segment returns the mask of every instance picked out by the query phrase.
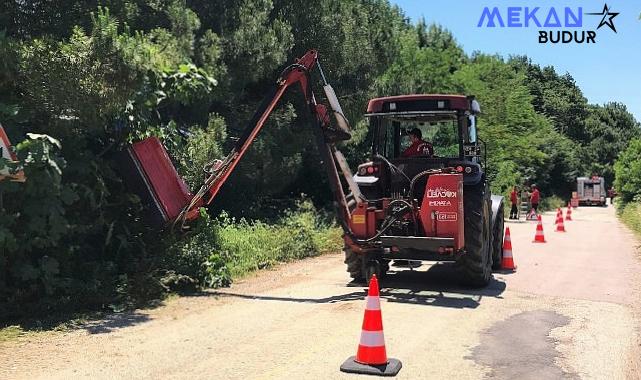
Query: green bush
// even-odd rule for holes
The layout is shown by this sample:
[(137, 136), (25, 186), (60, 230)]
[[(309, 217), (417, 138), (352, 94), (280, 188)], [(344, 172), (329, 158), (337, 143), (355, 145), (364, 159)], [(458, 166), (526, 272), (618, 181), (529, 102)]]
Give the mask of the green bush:
[(259, 221), (251, 222), (242, 219), (238, 221), (223, 214), (219, 219), (220, 227), (219, 231), (220, 249), (228, 255), (230, 269), (232, 276), (239, 276), (252, 271), (273, 266), (274, 264), (317, 255), (324, 252), (339, 250), (341, 242), (339, 229), (322, 220), (309, 201), (301, 202), (297, 209), (286, 213), (279, 223), (269, 225)]
[(619, 203), (621, 205), (618, 210), (621, 219), (637, 236), (641, 237), (641, 202), (630, 202), (625, 204)]
[(187, 236), (180, 236), (177, 241), (168, 248), (163, 254), (164, 260), (162, 267), (166, 269), (161, 281), (168, 291), (172, 290), (193, 291), (200, 287), (217, 287), (226, 286), (231, 283), (231, 276), (227, 266), (228, 256), (220, 249), (219, 228), (218, 223), (210, 218), (205, 209), (200, 209), (200, 217)]
[(626, 203), (632, 201), (636, 198), (641, 197), (641, 139), (633, 139), (629, 144), (626, 150), (620, 154), (614, 166), (615, 174), (615, 179), (614, 184), (623, 202)]
[(557, 196), (550, 196), (546, 197), (542, 197), (541, 199), (540, 210), (545, 211), (555, 210), (558, 208), (562, 208), (566, 206), (567, 206), (567, 201), (566, 201), (561, 198)]

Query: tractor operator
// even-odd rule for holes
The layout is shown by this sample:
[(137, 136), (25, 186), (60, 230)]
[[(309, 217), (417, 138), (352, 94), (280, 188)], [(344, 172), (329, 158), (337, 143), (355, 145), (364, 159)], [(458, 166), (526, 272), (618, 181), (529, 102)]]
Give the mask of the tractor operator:
[(433, 147), (430, 143), (423, 140), (421, 130), (417, 128), (413, 128), (409, 133), (409, 136), (411, 140), (411, 145), (406, 149), (402, 152), (401, 157), (405, 158), (412, 157), (421, 156), (425, 156), (432, 157), (434, 153)]

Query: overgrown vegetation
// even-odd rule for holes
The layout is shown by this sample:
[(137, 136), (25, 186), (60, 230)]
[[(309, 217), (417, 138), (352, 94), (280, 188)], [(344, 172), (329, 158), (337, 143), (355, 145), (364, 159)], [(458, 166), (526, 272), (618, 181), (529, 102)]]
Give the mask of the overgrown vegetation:
[(641, 237), (641, 202), (632, 202), (623, 204), (619, 207), (619, 215), (622, 221), (639, 237)]
[(616, 177), (615, 184), (619, 197), (617, 205), (620, 216), (624, 223), (634, 231), (639, 236), (641, 236), (641, 139), (634, 139), (629, 144), (626, 150), (620, 154), (614, 167)]
[(327, 222), (320, 221), (311, 203), (307, 202), (301, 204), (299, 209), (287, 213), (278, 224), (267, 224), (259, 221), (251, 222), (244, 220), (237, 221), (225, 214), (220, 217), (219, 237), (221, 245), (225, 250), (225, 260), (228, 264), (230, 272), (233, 277), (240, 276), (252, 271), (269, 267), (279, 262), (289, 261), (317, 255), (324, 252), (335, 252), (342, 248), (341, 231)]
[[(589, 105), (570, 74), (559, 74), (551, 67), (540, 67), (525, 57), (504, 57), (479, 53), (467, 55), (450, 32), (436, 25), (410, 24), (400, 9), (383, 0), (327, 0), (305, 3), (283, 0), (167, 0), (63, 1), (9, 0), (0, 17), (0, 79), (0, 120), (17, 148), (19, 160), (11, 169), (23, 169), (28, 179), (25, 183), (0, 182), (0, 320), (82, 309), (123, 310), (172, 291), (227, 285), (232, 277), (256, 269), (338, 248), (339, 232), (325, 215), (331, 207), (330, 194), (307, 123), (305, 107), (296, 95), (286, 97), (215, 202), (189, 234), (181, 239), (149, 230), (142, 222), (140, 201), (129, 192), (116, 171), (115, 156), (125, 145), (152, 135), (161, 138), (181, 174), (193, 189), (202, 181), (202, 165), (227, 151), (286, 62), (312, 48), (318, 48), (327, 76), (337, 91), (354, 131), (354, 138), (343, 149), (353, 166), (368, 157), (368, 126), (362, 115), (368, 97), (417, 92), (467, 93), (477, 95), (483, 110), (479, 128), (487, 147), (493, 191), (505, 193), (515, 184), (537, 184), (545, 197), (568, 198), (577, 175), (603, 174), (611, 184), (614, 160), (633, 138), (640, 136), (638, 123), (621, 104)], [(310, 198), (300, 204), (301, 193)]]

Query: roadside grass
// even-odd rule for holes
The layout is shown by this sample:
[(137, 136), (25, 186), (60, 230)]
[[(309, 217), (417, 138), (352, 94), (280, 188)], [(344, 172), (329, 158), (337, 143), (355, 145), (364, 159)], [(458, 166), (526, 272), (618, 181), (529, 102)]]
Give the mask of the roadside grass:
[(567, 206), (567, 202), (565, 201), (561, 198), (557, 196), (552, 196), (548, 197), (542, 198), (540, 208), (543, 211), (553, 211), (557, 209), (558, 208), (562, 208), (566, 206)]
[(620, 219), (639, 237), (641, 238), (641, 202), (628, 202), (630, 203), (619, 205), (617, 207)]
[(22, 336), (26, 333), (23, 328), (17, 325), (11, 325), (0, 329), (0, 343), (15, 340)]
[(279, 263), (292, 261), (325, 253), (338, 251), (342, 247), (341, 230), (321, 216), (311, 208), (303, 208), (287, 214), (281, 221), (275, 224), (267, 224), (259, 221), (251, 222), (244, 220), (238, 221), (222, 216), (218, 233), (218, 241), (232, 278), (240, 278), (254, 271), (271, 267)]
[(81, 318), (72, 319), (61, 323), (55, 322), (55, 318), (50, 321), (46, 321), (41, 324), (35, 324), (31, 325), (31, 323), (24, 325), (11, 325), (0, 328), (0, 343), (10, 342), (15, 341), (21, 338), (41, 333), (46, 333), (52, 331), (67, 331), (74, 328), (74, 326), (79, 326), (89, 320), (89, 319), (83, 317)]

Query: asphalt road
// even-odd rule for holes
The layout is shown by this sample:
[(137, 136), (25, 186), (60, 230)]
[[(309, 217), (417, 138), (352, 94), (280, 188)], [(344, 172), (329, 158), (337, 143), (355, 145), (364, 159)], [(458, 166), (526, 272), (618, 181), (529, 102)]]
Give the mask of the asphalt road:
[[(618, 222), (611, 208), (580, 208), (573, 213), (574, 221), (566, 223), (567, 233), (554, 232), (552, 215), (543, 216), (547, 244), (532, 244), (536, 226), (533, 222), (507, 223), (511, 230), (517, 273), (496, 275), (490, 286), (480, 291), (457, 287), (451, 267), (444, 265), (424, 266), (415, 271), (395, 270), (381, 283), (382, 309), (388, 355), (404, 362), (398, 378), (411, 379), (608, 379), (641, 378), (639, 335), (639, 303), (641, 292), (641, 267), (637, 257), (638, 241)], [(363, 315), (365, 288), (350, 284), (340, 255), (333, 254), (286, 265), (260, 273), (223, 290), (209, 292), (201, 296), (172, 299), (165, 306), (151, 310), (143, 310), (91, 322), (72, 331), (43, 333), (0, 345), (0, 379), (142, 378), (263, 379), (323, 379), (359, 377), (338, 372), (341, 363), (356, 352)]]

